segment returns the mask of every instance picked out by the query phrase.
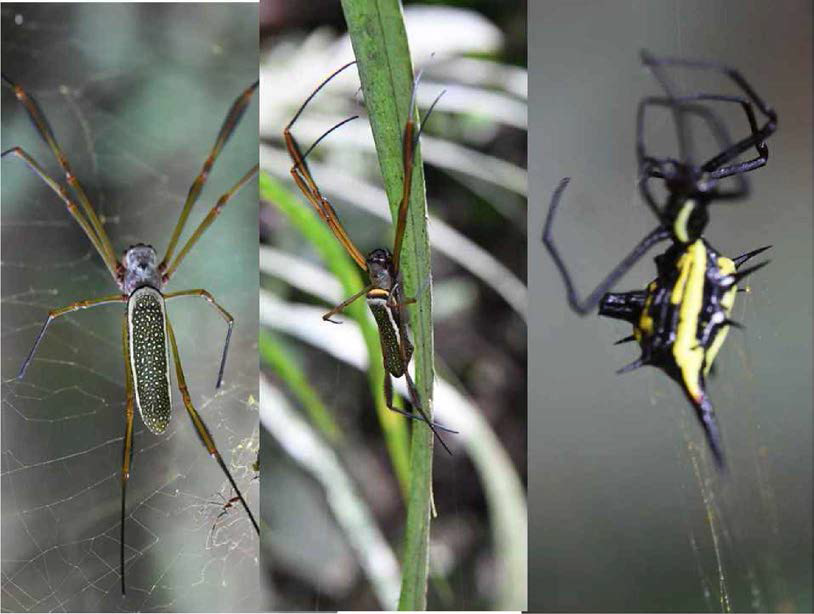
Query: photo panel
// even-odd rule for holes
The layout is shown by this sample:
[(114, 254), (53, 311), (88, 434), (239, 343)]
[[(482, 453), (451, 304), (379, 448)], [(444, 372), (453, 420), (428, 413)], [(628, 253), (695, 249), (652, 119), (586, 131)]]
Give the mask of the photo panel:
[[(529, 332), (530, 610), (541, 611), (810, 611), (812, 566), (812, 274), (812, 11), (810, 3), (714, 2), (548, 2), (529, 2), (529, 236)], [(550, 250), (540, 240), (555, 192), (567, 176), (548, 235), (582, 300), (653, 230), (665, 223), (666, 236), (597, 296), (582, 318), (570, 307), (563, 277)], [(666, 58), (722, 63), (739, 71), (747, 85), (710, 66), (680, 66)], [(737, 280), (740, 291), (723, 298), (734, 271), (746, 272), (765, 261), (770, 263)], [(656, 97), (643, 110), (641, 154), (637, 156), (637, 108), (645, 97)], [(769, 157), (719, 180), (722, 166), (765, 158)], [(711, 194), (741, 191), (740, 176), (751, 188), (747, 197), (723, 200)], [(716, 160), (716, 155), (745, 140), (743, 156)], [(769, 245), (770, 249), (739, 265), (739, 256)], [(657, 215), (647, 205), (642, 183), (651, 191)], [(752, 130), (745, 106), (756, 116)]]
[[(356, 609), (525, 609), (527, 522), (525, 496), (526, 438), (526, 131), (525, 4), (518, 2), (468, 3), (378, 2), (261, 2), (260, 231), (261, 488), (263, 524), (262, 570), (271, 609), (337, 610)], [(413, 420), (388, 409), (385, 373), (395, 388), (393, 408), (413, 415)], [(417, 394), (411, 395), (401, 365), (409, 364)], [(357, 301), (323, 319), (328, 310), (356, 294)], [(398, 232), (398, 212), (403, 202), (405, 232)], [(412, 93), (417, 111), (408, 125)], [(436, 439), (422, 416), (435, 422)], [(404, 176), (413, 175), (406, 193)]]
[[(2, 221), (2, 600), (7, 611), (245, 611), (259, 608), (258, 533), (237, 495), (239, 490), (253, 516), (258, 517), (257, 215), (258, 97), (251, 85), (257, 80), (257, 5), (241, 4), (4, 4), (2, 8)], [(109, 295), (115, 299), (54, 318), (21, 378), (17, 376), (51, 310)], [(223, 462), (220, 468), (189, 416), (178, 388), (183, 383)], [(122, 481), (129, 382), (134, 380), (132, 442), (124, 507)], [(183, 247), (222, 196), (246, 177), (187, 254)], [(194, 202), (171, 259), (160, 266), (187, 200)], [(204, 168), (229, 110), (238, 103), (212, 165)], [(230, 317), (233, 325), (221, 386), (216, 388)], [(173, 331), (185, 380), (177, 375), (169, 331)], [(188, 199), (190, 188), (203, 169), (199, 197)], [(61, 165), (46, 140), (52, 137), (67, 161)], [(172, 293), (200, 289), (208, 291), (172, 297)]]

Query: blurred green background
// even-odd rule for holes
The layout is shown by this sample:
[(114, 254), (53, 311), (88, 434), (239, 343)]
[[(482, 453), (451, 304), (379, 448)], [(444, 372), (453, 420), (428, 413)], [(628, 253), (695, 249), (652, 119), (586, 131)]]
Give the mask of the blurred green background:
[[(557, 611), (811, 611), (812, 549), (812, 98), (811, 2), (551, 2), (530, 3), (529, 32), (530, 98), (530, 302), (529, 350), (530, 396), (530, 608)], [(554, 232), (583, 296), (657, 223), (638, 197), (634, 144), (636, 103), (642, 96), (662, 93), (637, 56), (642, 47), (654, 53), (724, 62), (740, 69), (756, 90), (779, 113), (779, 130), (769, 141), (769, 165), (750, 174), (753, 195), (745, 202), (713, 205), (706, 237), (714, 247), (730, 257), (769, 243), (771, 264), (748, 280), (753, 292), (739, 295), (733, 315), (747, 330), (731, 332), (716, 362), (718, 374), (707, 385), (720, 422), (731, 471), (725, 479), (715, 474), (696, 418), (677, 385), (654, 368), (616, 376), (613, 372), (638, 357), (636, 345), (611, 345), (631, 332), (629, 325), (592, 316), (582, 319), (569, 311), (561, 278), (538, 239), (551, 195), (562, 176), (572, 177)], [(736, 92), (722, 77), (679, 69), (670, 73), (681, 92)], [(673, 125), (667, 112), (648, 115), (648, 141), (663, 154), (676, 151)], [(617, 286), (620, 291), (643, 288), (656, 272), (652, 259), (663, 247), (642, 260)], [(747, 133), (739, 108), (716, 108), (733, 134)], [(707, 139), (698, 148), (714, 153)]]
[[(422, 134), (433, 257), (432, 290), (437, 373), (433, 410), (437, 420), (461, 432), (443, 436), (455, 455), (449, 457), (437, 444), (434, 468), (435, 517), (431, 534), (429, 609), (524, 609), (526, 601), (526, 515), (524, 486), (526, 461), (526, 133), (525, 4), (520, 2), (407, 2), (405, 16), (414, 70), (425, 69), (417, 100), (422, 114), (441, 89), (447, 89)], [(373, 398), (381, 395), (381, 380), (367, 381), (367, 360), (380, 361), (378, 348), (369, 357), (350, 316), (339, 326), (323, 322), (320, 315), (347, 296), (304, 235), (324, 229), (291, 179), (282, 129), (318, 83), (353, 57), (339, 2), (262, 2), (261, 7), (261, 167), (269, 174), (261, 195), (261, 335), (262, 513), (269, 530), (264, 533), (262, 558), (271, 609), (393, 609), (397, 600), (404, 513), (402, 493), (377, 416)], [(319, 93), (292, 130), (304, 149), (337, 121), (358, 113), (363, 117), (332, 133), (309, 158), (312, 173), (360, 250), (365, 253), (376, 247), (392, 247), (393, 230), (356, 72), (353, 67)], [(411, 427), (400, 416), (396, 428)]]
[[(49, 309), (117, 291), (99, 257), (56, 196), (17, 159), (2, 160), (2, 528), (3, 610), (142, 611), (161, 609), (202, 611), (247, 610), (257, 607), (257, 538), (246, 516), (237, 508), (216, 522), (224, 498), (232, 496), (220, 470), (202, 446), (174, 388), (174, 419), (164, 436), (152, 436), (136, 418), (133, 468), (128, 486), (127, 598), (121, 599), (118, 580), (121, 444), (124, 423), (124, 369), (121, 348), (121, 307), (111, 306), (68, 315), (51, 326), (23, 382), (13, 380)], [(210, 149), (231, 102), (257, 78), (257, 5), (30, 5), (2, 6), (2, 70), (36, 97), (119, 252), (136, 242), (152, 243), (162, 255), (189, 188)], [(236, 320), (223, 388), (217, 395), (214, 387), (226, 325), (203, 300), (181, 298), (168, 304), (191, 394), (251, 506), (258, 510), (257, 482), (251, 467), (257, 455), (257, 205), (256, 189), (253, 183), (239, 192), (183, 263), (167, 289), (207, 288)], [(257, 160), (257, 97), (216, 163), (184, 235)], [(60, 169), (10, 90), (2, 87), (2, 147), (22, 146), (58, 179)]]

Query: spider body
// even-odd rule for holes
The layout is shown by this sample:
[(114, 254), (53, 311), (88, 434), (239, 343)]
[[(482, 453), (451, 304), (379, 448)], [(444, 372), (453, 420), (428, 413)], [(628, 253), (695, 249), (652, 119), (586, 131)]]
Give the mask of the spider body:
[(719, 254), (706, 240), (700, 238), (685, 246), (677, 243), (655, 258), (658, 275), (644, 290), (605, 293), (599, 304), (599, 315), (625, 321), (633, 326), (633, 335), (619, 342), (638, 342), (642, 355), (622, 372), (647, 365), (659, 368), (680, 385), (704, 426), (711, 449), (718, 463), (723, 463), (723, 453), (717, 426), (711, 412), (705, 381), (732, 325), (737, 326), (730, 318), (738, 290), (738, 267), (761, 250), (751, 252), (733, 260)]
[(135, 404), (146, 427), (154, 434), (160, 434), (165, 431), (171, 416), (171, 394), (169, 366), (170, 362), (165, 299), (161, 292), (162, 278), (157, 265), (157, 254), (152, 246), (137, 244), (127, 249), (122, 260), (124, 270), (122, 276), (121, 288), (127, 293), (127, 364), (133, 384)]
[(125, 549), (126, 489), (132, 463), (135, 406), (149, 432), (160, 434), (165, 431), (171, 417), (170, 356), (174, 363), (177, 382), (184, 406), (208, 454), (218, 463), (258, 533), (259, 527), (218, 450), (203, 420), (194, 407), (187, 387), (175, 337), (164, 303), (170, 299), (193, 296), (206, 300), (227, 324), (226, 338), (221, 358), (216, 387), (221, 386), (234, 319), (205, 289), (197, 289), (166, 293), (164, 289), (178, 266), (233, 195), (257, 173), (257, 164), (224, 193), (176, 254), (175, 249), (190, 212), (202, 189), (216, 158), (234, 131), (258, 86), (256, 82), (244, 90), (233, 103), (220, 129), (213, 147), (191, 186), (163, 259), (159, 263), (156, 251), (152, 246), (139, 243), (128, 248), (119, 261), (105, 229), (71, 167), (40, 107), (24, 89), (3, 75), (2, 79), (26, 110), (35, 128), (54, 156), (72, 193), (50, 176), (37, 161), (20, 147), (13, 147), (1, 155), (18, 157), (54, 191), (86, 235), (107, 268), (120, 293), (100, 298), (78, 301), (66, 307), (51, 310), (20, 369), (18, 379), (23, 378), (51, 322), (58, 317), (80, 310), (115, 303), (126, 303), (122, 325), (122, 350), (125, 363), (125, 421), (121, 484), (120, 570), (121, 590), (125, 594)]
[[(665, 97), (647, 97), (640, 102), (637, 114), (637, 157), (639, 165), (639, 189), (644, 201), (660, 222), (605, 278), (585, 299), (579, 299), (572, 278), (553, 240), (553, 220), (569, 178), (562, 179), (552, 198), (542, 239), (564, 281), (570, 307), (583, 316), (598, 306), (600, 315), (625, 321), (633, 325), (633, 334), (617, 343), (637, 341), (642, 351), (641, 357), (618, 372), (624, 373), (646, 365), (658, 367), (680, 385), (696, 412), (717, 465), (724, 468), (724, 457), (718, 426), (705, 387), (705, 381), (731, 326), (740, 326), (729, 318), (738, 292), (737, 282), (768, 263), (764, 262), (744, 270), (738, 269), (746, 261), (770, 247), (763, 247), (733, 259), (720, 255), (702, 236), (709, 219), (709, 206), (717, 201), (743, 199), (749, 194), (748, 183), (743, 175), (766, 164), (769, 152), (765, 141), (776, 129), (777, 117), (735, 69), (713, 63), (654, 57), (642, 51), (642, 62), (650, 68), (666, 93)], [(700, 93), (690, 96), (674, 96), (663, 66), (716, 71), (730, 78), (745, 96)], [(679, 159), (655, 157), (647, 153), (644, 143), (644, 120), (646, 109), (654, 106), (668, 108), (673, 114), (678, 137)], [(657, 243), (671, 240), (671, 247), (655, 258), (657, 276), (645, 289), (626, 292), (609, 292), (619, 279)], [(692, 163), (686, 126), (688, 116), (698, 118), (706, 124), (723, 151), (701, 164)], [(706, 104), (733, 103), (739, 105), (746, 116), (751, 134), (733, 143), (724, 124)], [(651, 180), (661, 180), (666, 191), (665, 201), (660, 206), (650, 190)], [(753, 146), (758, 154), (752, 159), (738, 162), (738, 157)], [(721, 180), (728, 177), (736, 183), (734, 189), (722, 189)], [(759, 128), (753, 106), (767, 118), (765, 124)]]
[(169, 366), (170, 362), (164, 298), (159, 291), (152, 287), (145, 285), (136, 289), (128, 299), (127, 314), (128, 344), (129, 350), (128, 361), (135, 392), (135, 403), (143, 422), (151, 432), (158, 435), (164, 432), (169, 422), (171, 414), (171, 402)]
[[(290, 171), (294, 181), (352, 259), (369, 276), (370, 284), (322, 316), (324, 320), (334, 322), (333, 316), (364, 295), (378, 327), (385, 375), (383, 384), (385, 400), (388, 409), (427, 424), (446, 451), (451, 452), (437, 431), (455, 432), (432, 421), (422, 407), (408, 368), (414, 349), (409, 337), (407, 306), (415, 302), (415, 298), (409, 298), (404, 295), (400, 271), (400, 256), (411, 190), (414, 153), (422, 130), (415, 128), (415, 91), (420, 79), (420, 72), (414, 81), (407, 122), (403, 134), (403, 191), (398, 213), (393, 252), (383, 248), (373, 249), (366, 258), (350, 239), (331, 204), (320, 192), (306, 162), (307, 157), (323, 138), (355, 117), (346, 119), (331, 128), (316, 140), (303, 154), (290, 130), (309, 102), (331, 79), (356, 62), (350, 62), (334, 72), (319, 85), (304, 102), (284, 130), (283, 136), (293, 165)], [(417, 413), (407, 412), (394, 406), (391, 377), (405, 377), (412, 406)], [(426, 122), (440, 95), (430, 107), (424, 118)]]
[(370, 280), (374, 287), (367, 292), (366, 300), (378, 327), (385, 369), (390, 374), (395, 377), (403, 376), (411, 359), (414, 349), (405, 328), (405, 323), (401, 322), (402, 314), (397, 306), (405, 304), (401, 284), (395, 281), (398, 275), (393, 266), (392, 254), (387, 249), (375, 249), (366, 258)]

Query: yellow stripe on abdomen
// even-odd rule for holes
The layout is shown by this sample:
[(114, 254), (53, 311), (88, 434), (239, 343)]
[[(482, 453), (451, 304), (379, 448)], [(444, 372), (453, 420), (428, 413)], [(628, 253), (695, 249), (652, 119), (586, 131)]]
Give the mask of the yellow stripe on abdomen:
[(701, 399), (700, 378), (704, 360), (704, 349), (700, 346), (697, 336), (699, 317), (702, 311), (706, 273), (707, 252), (703, 241), (699, 239), (689, 246), (685, 252), (678, 260), (679, 276), (671, 296), (671, 302), (679, 308), (679, 318), (673, 350), (675, 361), (681, 372), (684, 384), (688, 392), (697, 400)]

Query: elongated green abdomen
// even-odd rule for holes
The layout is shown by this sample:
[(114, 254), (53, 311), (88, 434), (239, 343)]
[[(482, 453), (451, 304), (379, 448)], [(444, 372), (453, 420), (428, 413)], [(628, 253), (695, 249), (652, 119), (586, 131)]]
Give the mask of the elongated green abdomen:
[(166, 325), (166, 317), (164, 299), (160, 292), (150, 287), (145, 286), (133, 291), (128, 302), (128, 329), (129, 361), (134, 383), (135, 401), (144, 424), (153, 434), (160, 434), (165, 430), (170, 420), (171, 408), (169, 365), (169, 352)]

